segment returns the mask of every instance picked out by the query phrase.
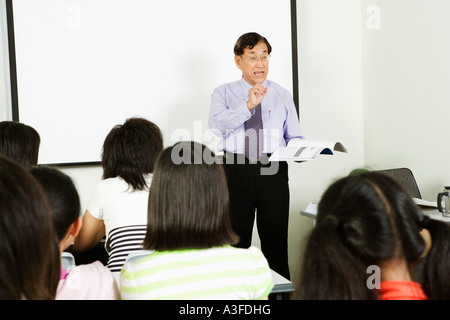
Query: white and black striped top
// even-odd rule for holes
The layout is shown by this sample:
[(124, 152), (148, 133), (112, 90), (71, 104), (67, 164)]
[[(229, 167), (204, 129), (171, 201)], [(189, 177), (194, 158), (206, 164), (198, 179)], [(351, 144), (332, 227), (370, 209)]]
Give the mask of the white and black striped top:
[(128, 255), (132, 252), (138, 251), (143, 249), (142, 244), (145, 237), (147, 228), (146, 225), (134, 225), (132, 226), (119, 227), (114, 229), (109, 233), (108, 240), (106, 246), (109, 256), (107, 267), (113, 272), (120, 272), (124, 263)]

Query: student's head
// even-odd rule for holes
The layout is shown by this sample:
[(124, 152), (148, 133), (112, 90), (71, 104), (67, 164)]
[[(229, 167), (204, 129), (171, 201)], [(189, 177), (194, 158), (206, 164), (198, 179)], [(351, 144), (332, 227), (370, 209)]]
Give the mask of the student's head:
[(258, 83), (261, 84), (266, 80), (269, 69), (269, 61), (272, 48), (267, 39), (255, 32), (249, 32), (239, 37), (234, 46), (235, 62), (237, 67), (242, 71), (243, 79), (253, 86)]
[(413, 274), (415, 280), (421, 283), (424, 291), (430, 300), (450, 300), (450, 224), (447, 222), (437, 220), (426, 217), (421, 225), (428, 231), (431, 238), (431, 247), (424, 258), (420, 260), (418, 265)]
[(332, 184), (324, 193), (319, 203), (316, 224), (307, 241), (302, 262), (300, 279), (296, 295), (303, 299), (376, 299), (378, 294), (367, 285), (368, 277), (372, 275), (370, 267), (382, 266), (385, 261), (406, 261), (408, 267), (416, 263), (425, 249), (425, 243), (420, 233), (423, 215), (406, 191), (392, 179), (380, 173), (369, 172), (345, 177)]
[(198, 249), (233, 244), (238, 240), (231, 227), (229, 216), (229, 202), (227, 184), (225, 174), (222, 166), (215, 157), (211, 150), (201, 144), (194, 142), (180, 142), (166, 149), (160, 154), (156, 164), (149, 195), (148, 222), (147, 234), (144, 243), (144, 248), (157, 251), (184, 249)]
[(0, 276), (0, 299), (54, 299), (59, 278), (60, 259), (58, 254), (56, 238), (53, 226), (50, 207), (45, 194), (40, 185), (32, 175), (22, 166), (8, 158), (0, 156)]
[(131, 118), (126, 120), (124, 124), (115, 126), (109, 133), (104, 142), (102, 155), (103, 179), (120, 177), (130, 185), (134, 190), (142, 190), (147, 187), (144, 176), (145, 175), (153, 172), (156, 159), (163, 148), (163, 139), (162, 134), (158, 126), (148, 120), (141, 118)]
[(18, 162), (27, 168), (37, 164), (40, 144), (40, 137), (37, 131), (32, 127), (19, 122), (9, 121), (2, 121), (0, 124), (0, 154), (8, 157)]
[(57, 236), (61, 249), (66, 249), (77, 234), (81, 226), (81, 217), (80, 219), (81, 208), (79, 195), (75, 186), (71, 178), (61, 171), (56, 168), (45, 166), (38, 166), (30, 169), (30, 171), (33, 175), (40, 183), (48, 198), (52, 213), (53, 221)]

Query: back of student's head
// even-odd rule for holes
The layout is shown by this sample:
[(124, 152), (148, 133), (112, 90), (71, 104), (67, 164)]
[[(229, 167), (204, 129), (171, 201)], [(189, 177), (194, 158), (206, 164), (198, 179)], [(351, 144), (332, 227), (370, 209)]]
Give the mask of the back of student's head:
[(22, 166), (8, 158), (0, 156), (0, 276), (0, 299), (54, 299), (59, 278), (59, 271), (60, 263), (56, 239), (51, 216), (51, 210), (44, 192), (34, 177)]
[(64, 238), (73, 222), (79, 217), (81, 210), (79, 195), (75, 186), (71, 178), (61, 171), (56, 168), (43, 166), (40, 166), (29, 169), (33, 175), (40, 183), (44, 190), (48, 198), (52, 212), (53, 220), (58, 239), (59, 242)]
[(434, 300), (450, 300), (450, 226), (447, 222), (431, 219), (426, 216), (421, 226), (429, 231), (431, 238), (431, 247), (424, 259), (419, 262), (418, 271), (414, 273), (417, 281), (421, 283), (424, 291), (429, 299)]
[(163, 148), (163, 139), (161, 131), (157, 125), (143, 118), (131, 118), (126, 120), (124, 124), (115, 126), (109, 133), (104, 142), (102, 155), (103, 179), (121, 177), (135, 190), (142, 190), (147, 187), (144, 176), (145, 175), (153, 172), (156, 159)]
[(22, 123), (11, 121), (2, 121), (0, 124), (0, 154), (8, 157), (18, 162), (28, 168), (37, 164), (40, 144), (40, 137), (37, 131), (30, 126)]
[(166, 149), (160, 154), (156, 164), (149, 195), (148, 228), (144, 244), (145, 249), (159, 250), (194, 249), (206, 248), (236, 243), (237, 237), (232, 230), (229, 218), (229, 202), (226, 178), (223, 168), (211, 150), (199, 143), (193, 142), (180, 142)]
[(377, 294), (367, 285), (368, 277), (373, 274), (369, 266), (380, 266), (383, 261), (397, 258), (404, 259), (409, 265), (417, 261), (425, 248), (425, 243), (419, 232), (423, 215), (405, 190), (391, 178), (378, 173), (369, 172), (345, 177), (332, 184), (324, 193), (319, 204), (316, 224), (308, 239), (302, 260), (301, 273), (296, 295), (299, 299), (377, 299)]

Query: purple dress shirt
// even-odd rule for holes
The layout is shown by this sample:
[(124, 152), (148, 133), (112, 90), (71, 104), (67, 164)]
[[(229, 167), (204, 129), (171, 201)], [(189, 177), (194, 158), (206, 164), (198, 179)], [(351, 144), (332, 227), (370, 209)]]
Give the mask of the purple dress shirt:
[[(249, 95), (249, 91), (252, 86), (241, 77), (241, 80), (221, 85), (212, 92), (209, 119), (209, 127), (219, 138), (218, 147), (218, 151), (226, 151), (232, 153), (244, 154), (245, 147), (244, 143), (245, 135), (245, 127), (244, 123), (250, 118), (252, 114), (247, 107), (247, 103)], [(295, 106), (291, 94), (284, 88), (272, 81), (266, 80), (261, 84), (269, 89), (261, 103), (261, 107), (264, 135), (264, 140), (263, 153), (272, 153), (280, 147), (286, 146), (289, 140), (296, 138), (303, 139)]]

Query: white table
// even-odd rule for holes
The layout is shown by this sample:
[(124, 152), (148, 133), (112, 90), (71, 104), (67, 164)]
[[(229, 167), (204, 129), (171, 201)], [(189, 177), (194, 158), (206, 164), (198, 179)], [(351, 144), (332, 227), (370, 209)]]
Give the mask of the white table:
[(282, 300), (283, 298), (283, 293), (287, 293), (292, 292), (294, 291), (294, 287), (293, 283), (273, 270), (271, 268), (272, 281), (273, 279), (274, 286), (270, 294), (274, 294), (276, 300)]
[[(435, 208), (424, 208), (423, 207), (422, 212), (429, 217), (429, 218), (446, 222), (450, 223), (450, 217), (444, 217), (441, 212), (437, 211), (439, 210)], [(306, 217), (307, 217), (311, 218), (315, 220), (317, 212), (306, 209), (300, 211), (300, 214)]]
[(450, 223), (450, 217), (444, 217), (441, 212), (440, 212), (436, 209), (422, 209), (422, 212), (430, 218), (432, 219), (444, 221), (445, 222)]

